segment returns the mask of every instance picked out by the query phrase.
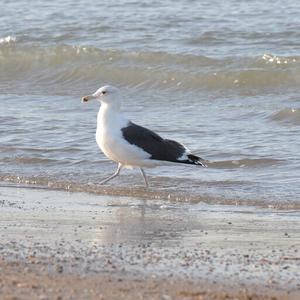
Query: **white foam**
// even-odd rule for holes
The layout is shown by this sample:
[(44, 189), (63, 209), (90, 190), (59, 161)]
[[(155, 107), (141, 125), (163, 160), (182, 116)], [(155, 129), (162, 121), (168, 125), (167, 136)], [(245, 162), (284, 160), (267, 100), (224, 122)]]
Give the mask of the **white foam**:
[(0, 44), (6, 44), (16, 42), (16, 37), (12, 36), (6, 36), (8, 37), (0, 38)]

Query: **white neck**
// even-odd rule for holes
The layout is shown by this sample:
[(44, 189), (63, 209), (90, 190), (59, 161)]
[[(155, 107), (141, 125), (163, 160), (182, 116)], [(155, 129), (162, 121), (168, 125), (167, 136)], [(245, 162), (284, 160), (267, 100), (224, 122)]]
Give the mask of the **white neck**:
[(105, 103), (101, 103), (101, 106), (98, 113), (97, 122), (97, 129), (101, 130), (105, 129), (106, 130), (110, 130), (119, 129), (125, 126), (128, 122), (128, 121), (122, 114), (120, 109), (120, 105), (111, 103), (109, 104)]

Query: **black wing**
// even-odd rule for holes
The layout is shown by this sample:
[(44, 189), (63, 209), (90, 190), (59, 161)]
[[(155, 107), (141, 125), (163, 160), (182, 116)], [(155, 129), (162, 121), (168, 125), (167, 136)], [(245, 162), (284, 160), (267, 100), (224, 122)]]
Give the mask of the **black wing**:
[(129, 122), (128, 126), (121, 129), (124, 138), (131, 144), (133, 144), (143, 149), (143, 150), (151, 155), (150, 159), (182, 163), (195, 164), (203, 165), (200, 162), (200, 158), (191, 154), (187, 154), (188, 160), (178, 160), (186, 151), (185, 147), (179, 143), (175, 141), (167, 139), (164, 139), (154, 132), (148, 129), (130, 122)]

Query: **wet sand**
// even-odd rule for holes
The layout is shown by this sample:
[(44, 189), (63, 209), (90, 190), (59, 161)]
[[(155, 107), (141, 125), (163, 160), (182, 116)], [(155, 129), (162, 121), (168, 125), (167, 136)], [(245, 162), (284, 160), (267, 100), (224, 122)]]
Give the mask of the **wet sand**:
[(300, 299), (300, 212), (256, 208), (251, 207), (180, 203), (158, 200), (141, 200), (133, 198), (101, 196), (79, 193), (71, 193), (38, 189), (7, 187), (1, 186), (0, 194), (0, 299), (204, 299)]

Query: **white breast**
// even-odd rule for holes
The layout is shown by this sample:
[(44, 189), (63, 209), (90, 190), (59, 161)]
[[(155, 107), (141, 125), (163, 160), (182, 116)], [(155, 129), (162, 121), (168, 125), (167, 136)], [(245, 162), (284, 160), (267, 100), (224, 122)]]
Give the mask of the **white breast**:
[(127, 126), (129, 122), (120, 112), (112, 109), (108, 106), (103, 105), (100, 109), (98, 114), (97, 123), (96, 140), (98, 145), (105, 155), (112, 160), (127, 166), (140, 166), (144, 165), (144, 160), (151, 156), (143, 150), (134, 145), (127, 142), (123, 137), (121, 129)]

